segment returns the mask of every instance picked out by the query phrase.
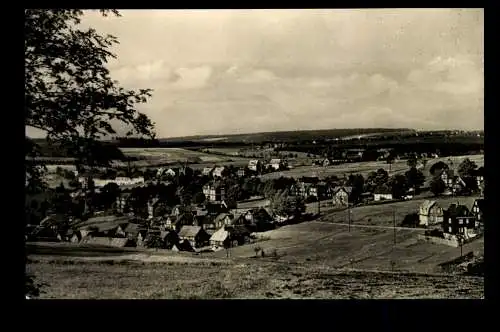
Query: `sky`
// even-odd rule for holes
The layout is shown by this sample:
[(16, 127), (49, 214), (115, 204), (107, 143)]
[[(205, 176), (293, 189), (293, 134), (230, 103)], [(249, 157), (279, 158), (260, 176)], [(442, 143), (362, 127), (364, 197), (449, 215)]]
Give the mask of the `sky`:
[(482, 9), (444, 9), (290, 10), (121, 10), (122, 17), (103, 17), (94, 12), (87, 13), (82, 23), (84, 27), (91, 26), (99, 32), (114, 34), (121, 43), (112, 49), (119, 59), (109, 62), (110, 75), (126, 88), (153, 88), (153, 98), (139, 108), (156, 123), (157, 138), (194, 135), (217, 135), (268, 131), (374, 127), (428, 129), (483, 129), (484, 97), (484, 14)]

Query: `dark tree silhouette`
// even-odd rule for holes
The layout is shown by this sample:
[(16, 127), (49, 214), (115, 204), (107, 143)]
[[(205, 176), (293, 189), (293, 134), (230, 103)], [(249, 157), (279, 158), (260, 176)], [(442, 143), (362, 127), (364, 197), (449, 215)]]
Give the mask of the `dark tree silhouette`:
[[(82, 10), (64, 9), (26, 9), (25, 14), (24, 32), (25, 38), (25, 125), (45, 131), (48, 145), (60, 144), (71, 150), (77, 158), (77, 165), (84, 164), (91, 166), (109, 163), (109, 154), (98, 152), (103, 150), (103, 143), (98, 140), (105, 135), (115, 134), (111, 121), (119, 122), (129, 127), (128, 136), (135, 134), (154, 137), (153, 124), (146, 115), (137, 110), (136, 105), (147, 101), (147, 97), (151, 96), (151, 91), (147, 89), (136, 91), (124, 89), (111, 79), (105, 63), (116, 56), (109, 50), (118, 40), (113, 36), (101, 36), (92, 28), (85, 30), (79, 29), (80, 18), (85, 14)], [(26, 185), (27, 192), (43, 190), (43, 167), (37, 167), (32, 163), (26, 163), (27, 180)], [(27, 137), (25, 157), (35, 157), (40, 155), (39, 146)], [(28, 286), (35, 284), (28, 279), (26, 283), (26, 294), (35, 294)], [(119, 15), (116, 10), (101, 10), (104, 16), (110, 13)]]
[(197, 192), (193, 197), (193, 202), (196, 204), (200, 204), (204, 203), (206, 199), (205, 195), (201, 192)]
[(431, 175), (436, 176), (442, 170), (448, 169), (449, 167), (447, 164), (441, 161), (440, 161), (431, 165), (430, 169), (429, 171)]
[(430, 191), (436, 196), (437, 196), (444, 192), (446, 188), (446, 185), (442, 179), (438, 177), (435, 177), (430, 184)]
[(458, 173), (460, 176), (464, 178), (469, 177), (473, 177), (474, 173), (477, 168), (477, 167), (476, 163), (472, 161), (468, 158), (466, 158), (459, 164), (458, 169)]
[(415, 168), (416, 167), (411, 167), (410, 170), (405, 173), (406, 178), (409, 186), (415, 189), (415, 193), (418, 193), (419, 189), (423, 185), (425, 181), (425, 177), (423, 173)]

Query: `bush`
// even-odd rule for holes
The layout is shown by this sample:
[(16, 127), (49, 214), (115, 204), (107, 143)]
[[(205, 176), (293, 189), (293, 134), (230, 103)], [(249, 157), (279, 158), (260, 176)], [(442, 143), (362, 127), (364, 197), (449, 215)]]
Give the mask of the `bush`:
[(401, 226), (408, 227), (414, 227), (418, 226), (419, 221), (419, 217), (418, 213), (409, 213), (411, 214), (407, 214), (401, 224)]

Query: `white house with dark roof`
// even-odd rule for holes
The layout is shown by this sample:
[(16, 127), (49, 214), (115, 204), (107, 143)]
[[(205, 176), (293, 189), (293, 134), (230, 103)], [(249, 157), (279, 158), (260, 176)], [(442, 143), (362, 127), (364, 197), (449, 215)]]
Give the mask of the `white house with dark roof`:
[(393, 198), (392, 192), (390, 188), (386, 185), (381, 185), (374, 189), (374, 201), (388, 200), (392, 200)]
[(212, 167), (205, 167), (204, 169), (203, 167), (202, 174), (204, 176), (209, 176), (211, 175), (214, 168)]
[(262, 163), (258, 160), (250, 160), (248, 164), (249, 171), (250, 170), (256, 172), (259, 170), (262, 165)]
[(227, 169), (223, 166), (219, 166), (221, 167), (216, 167), (214, 168), (212, 173), (213, 177), (217, 177), (222, 178), (224, 175), (224, 171)]

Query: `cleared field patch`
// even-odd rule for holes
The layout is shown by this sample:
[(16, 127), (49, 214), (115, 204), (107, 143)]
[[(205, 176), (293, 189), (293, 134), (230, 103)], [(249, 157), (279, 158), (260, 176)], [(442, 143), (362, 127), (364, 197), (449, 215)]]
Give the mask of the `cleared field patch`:
[[(246, 164), (248, 160), (237, 156), (226, 156), (207, 153), (191, 150), (179, 148), (121, 148), (122, 152), (127, 156), (140, 159), (132, 163), (138, 167), (143, 167), (184, 163), (188, 162), (190, 167), (204, 167), (216, 165), (241, 164)], [(117, 164), (123, 164), (123, 162)]]
[(216, 162), (224, 159), (217, 156), (190, 150), (179, 148), (120, 148), (121, 151), (127, 156), (139, 158), (144, 159), (150, 159), (170, 161), (174, 162), (185, 161), (191, 159), (198, 159), (203, 162), (204, 161), (212, 161)]
[(41, 295), (41, 299), (222, 299), (226, 298), (239, 299), (290, 298), (302, 299), (395, 298), (484, 298), (484, 279), (451, 275), (425, 275), (402, 273), (382, 273), (363, 271), (336, 271), (324, 266), (314, 265), (297, 266), (272, 262), (243, 260), (224, 264), (211, 263), (206, 264), (151, 263), (123, 262), (119, 263), (99, 262), (80, 262), (72, 264), (39, 261), (28, 264), (27, 270), (37, 275), (37, 281), (49, 284)]
[[(287, 171), (277, 172), (265, 174), (260, 177), (264, 180), (278, 178), (282, 176), (287, 177), (300, 178), (306, 176), (318, 176), (319, 178), (323, 178), (334, 175), (339, 176), (354, 174), (361, 174), (364, 176), (368, 175), (371, 171), (376, 171), (381, 168), (389, 171), (389, 164), (382, 161), (375, 161), (373, 162), (368, 162), (350, 163), (325, 167), (321, 166), (299, 166)], [(406, 161), (398, 161), (391, 165), (391, 174), (408, 169)]]
[[(384, 161), (359, 162), (355, 163), (349, 163), (324, 167), (322, 166), (299, 166), (290, 170), (265, 174), (260, 177), (264, 180), (269, 179), (279, 178), (280, 176), (298, 178), (305, 176), (316, 176), (323, 178), (334, 175), (339, 176), (354, 174), (361, 174), (366, 177), (371, 172), (376, 171), (381, 168), (389, 172), (390, 175), (400, 174), (406, 172), (409, 168), (406, 160), (397, 160), (391, 165)], [(464, 159), (468, 158), (476, 163), (479, 167), (484, 166), (484, 155), (468, 155), (466, 156), (462, 156), (439, 158), (429, 160), (425, 168), (421, 169), (429, 182), (431, 178), (429, 171), (432, 164), (441, 161), (448, 163), (449, 158), (453, 163), (452, 168), (457, 169), (459, 165)]]
[[(232, 248), (230, 253), (234, 257), (250, 258), (255, 256), (255, 247), (259, 247), (268, 252), (269, 259), (273, 259), (272, 254), (276, 249), (278, 261), (303, 264), (308, 262), (321, 264), (337, 268), (343, 268), (352, 266), (356, 268), (386, 271), (393, 269), (390, 262), (394, 260), (396, 270), (427, 273), (440, 271), (437, 264), (445, 262), (460, 255), (460, 250), (456, 248), (422, 242), (417, 241), (416, 235), (422, 230), (396, 229), (396, 244), (394, 244), (394, 232), (392, 228), (387, 229), (359, 227), (351, 227), (350, 232), (347, 226), (316, 222), (305, 222), (300, 224), (287, 226), (259, 234), (261, 241), (253, 244)], [(482, 239), (478, 239), (465, 245), (463, 251), (473, 251), (480, 253), (484, 251), (484, 243)], [(210, 255), (221, 257), (226, 253), (218, 252)]]

